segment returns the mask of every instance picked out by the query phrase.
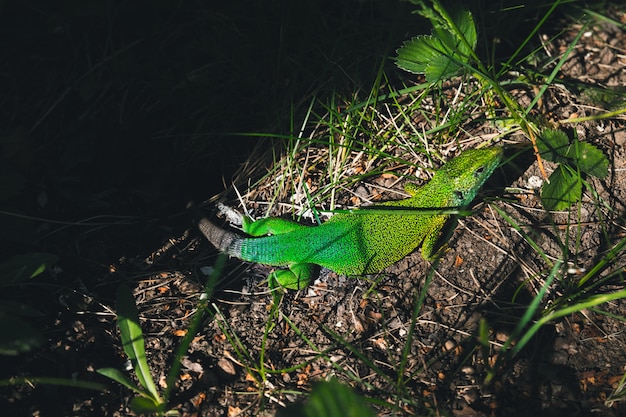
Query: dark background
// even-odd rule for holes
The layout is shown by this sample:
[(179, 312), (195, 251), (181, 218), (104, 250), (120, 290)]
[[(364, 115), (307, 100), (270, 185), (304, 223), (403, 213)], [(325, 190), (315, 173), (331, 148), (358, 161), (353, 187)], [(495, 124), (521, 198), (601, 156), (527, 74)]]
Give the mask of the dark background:
[[(292, 123), (297, 128), (314, 95), (322, 101), (332, 92), (349, 96), (354, 90), (366, 97), (382, 63), (388, 67), (394, 64), (384, 57), (400, 45), (415, 20), (410, 4), (398, 1), (295, 2), (278, 0), (262, 2), (155, 1), (50, 1), (6, 2), (0, 8), (0, 84), (3, 90), (0, 99), (0, 205), (0, 237), (11, 241), (11, 250), (62, 250), (73, 244), (76, 236), (96, 232), (88, 226), (54, 224), (47, 220), (75, 223), (99, 216), (133, 216), (133, 225), (112, 217), (97, 217), (104, 232), (123, 233), (104, 238), (127, 242), (142, 234), (161, 231), (148, 239), (162, 238), (172, 217), (181, 217), (187, 200), (202, 201), (225, 188), (235, 170), (262, 139), (241, 133), (290, 135)], [(280, 141), (272, 141), (263, 146), (279, 146)], [(124, 230), (114, 230), (121, 222)]]
[[(382, 66), (395, 85), (415, 77), (396, 70), (391, 57), (405, 39), (431, 30), (425, 21), (410, 12), (417, 7), (407, 2), (374, 0), (294, 2), (287, 0), (272, 0), (263, 2), (153, 1), (53, 1), (4, 2), (0, 7), (0, 119), (0, 238), (12, 243), (0, 255), (33, 250), (62, 252), (86, 236), (124, 247), (130, 241), (137, 251), (144, 243), (166, 238), (173, 230), (185, 225), (184, 207), (189, 200), (203, 201), (226, 188), (240, 163), (249, 158), (264, 133), (286, 138), (297, 131), (312, 100), (318, 110), (333, 94), (350, 102), (366, 99)], [(493, 41), (494, 25), (506, 17), (507, 26), (523, 37), (533, 25), (516, 25), (540, 12), (531, 5), (493, 17), (504, 5), (497, 3), (486, 8), (478, 2), (473, 7), (485, 35), (479, 49), (488, 49)], [(514, 38), (500, 36), (499, 52), (515, 46)], [(282, 140), (267, 140), (262, 147), (280, 147)]]

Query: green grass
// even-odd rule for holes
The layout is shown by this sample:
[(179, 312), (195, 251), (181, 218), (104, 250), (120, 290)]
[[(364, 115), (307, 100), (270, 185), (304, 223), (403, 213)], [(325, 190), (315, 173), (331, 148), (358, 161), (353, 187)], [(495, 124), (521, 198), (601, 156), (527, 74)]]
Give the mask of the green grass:
[[(519, 266), (523, 279), (506, 302), (513, 310), (468, 329), (431, 321), (423, 316), (429, 311), (428, 293), (440, 264), (428, 266), (424, 280), (408, 294), (412, 309), (402, 315), (401, 327), (392, 327), (395, 312), (386, 303), (386, 274), (356, 281), (356, 293), (382, 317), (366, 331), (334, 327), (320, 322), (319, 331), (329, 342), (321, 345), (290, 313), (300, 306), (292, 293), (269, 309), (257, 345), (249, 345), (219, 305), (199, 300), (196, 315), (168, 373), (167, 389), (161, 393), (151, 381), (150, 370), (141, 353), (143, 342), (137, 318), (128, 316), (119, 323), (136, 325), (121, 332), (123, 345), (133, 347), (138, 385), (112, 370), (107, 374), (139, 394), (135, 406), (162, 414), (178, 405), (172, 402), (174, 382), (184, 354), (204, 312), (211, 316), (224, 336), (229, 355), (242, 368), (254, 390), (237, 394), (254, 397), (249, 406), (258, 410), (308, 397), (309, 380), (300, 385), (282, 381), (282, 375), (307, 375), (307, 368), (328, 363), (329, 374), (316, 376), (320, 379), (335, 377), (354, 388), (362, 400), (384, 413), (438, 414), (447, 410), (437, 402), (436, 389), (452, 380), (466, 362), (482, 364), (484, 381), (492, 384), (541, 337), (541, 330), (579, 312), (591, 311), (622, 322), (626, 319), (611, 312), (611, 302), (626, 298), (622, 288), (626, 239), (619, 238), (619, 212), (595, 193), (593, 185), (600, 175), (580, 161), (594, 151), (570, 135), (561, 148), (548, 138), (547, 150), (538, 141), (577, 123), (620, 117), (626, 111), (622, 93), (558, 78), (566, 57), (594, 21), (580, 20), (577, 35), (561, 55), (547, 60), (535, 39), (565, 2), (541, 3), (528, 13), (513, 8), (491, 9), (486, 5), (454, 10), (438, 2), (414, 2), (441, 42), (403, 39), (424, 34), (424, 19), (398, 12), (400, 5), (384, 7), (363, 1), (357, 12), (362, 21), (350, 19), (358, 5), (335, 5), (329, 11), (309, 4), (250, 6), (238, 20), (226, 5), (214, 10), (199, 2), (186, 9), (173, 2), (159, 1), (154, 8), (126, 5), (117, 14), (94, 5), (66, 9), (63, 21), (105, 24), (103, 32), (64, 27), (67, 35), (83, 35), (56, 56), (42, 48), (30, 55), (48, 63), (46, 79), (29, 64), (23, 74), (7, 69), (4, 74), (17, 74), (15, 85), (31, 84), (37, 94), (9, 93), (5, 114), (15, 114), (1, 149), (12, 187), (2, 188), (2, 200), (30, 198), (26, 178), (32, 178), (62, 204), (86, 217), (93, 212), (135, 210), (137, 203), (183, 205), (181, 187), (195, 177), (189, 166), (204, 165), (208, 156), (229, 154), (237, 146), (215, 141), (223, 138), (262, 142), (263, 156), (256, 152), (234, 180), (244, 205), (254, 216), (287, 215), (302, 221), (321, 222), (329, 212), (405, 196), (398, 185), (404, 181), (426, 181), (440, 165), (464, 148), (499, 145), (539, 150), (547, 161), (560, 164), (577, 192), (565, 194), (567, 204), (539, 208), (541, 227), (525, 221), (509, 193), (485, 201), (502, 229), (515, 230), (520, 246), (508, 245), (511, 235), (492, 228), (493, 247)], [(542, 105), (556, 86), (579, 89), (604, 110), (595, 115), (550, 122)], [(581, 205), (597, 214), (603, 250), (589, 260), (581, 244), (584, 227)], [(288, 362), (282, 361), (280, 342), (284, 331), (306, 352)], [(111, 180), (93, 195), (70, 180), (82, 177), (86, 165), (97, 181)], [(425, 341), (419, 339), (420, 326), (449, 330), (450, 340)], [(434, 365), (455, 361), (456, 349), (446, 344), (452, 339), (455, 347), (466, 349), (460, 362), (443, 369), (451, 374), (433, 379)], [(215, 171), (200, 169), (201, 195), (205, 195), (206, 178), (217, 178), (235, 162), (220, 163)], [(46, 39), (57, 23), (45, 12), (33, 38)], [(140, 171), (152, 173), (128, 186), (126, 170), (146, 160)], [(406, 40), (401, 66), (419, 74), (402, 73), (391, 64)], [(624, 399), (623, 379), (606, 401), (615, 403)], [(11, 239), (31, 237), (33, 224), (10, 234)], [(155, 190), (141, 188), (153, 175), (165, 178)], [(22, 378), (11, 383), (51, 383), (55, 378)], [(7, 49), (7, 66), (18, 65), (18, 49)], [(59, 233), (58, 239), (45, 244), (66, 249), (67, 235)], [(323, 388), (310, 397), (313, 407), (325, 402)], [(505, 341), (496, 338), (496, 329), (504, 323), (510, 328)], [(125, 12), (135, 17), (142, 27), (124, 26)], [(159, 170), (146, 155), (146, 148), (161, 156)], [(522, 27), (528, 32), (521, 39), (505, 35)], [(549, 230), (553, 245), (547, 249), (541, 230)], [(519, 100), (523, 89), (535, 92), (529, 101)], [(489, 42), (499, 32), (504, 46)], [(265, 55), (255, 49), (258, 44), (269, 46)], [(439, 63), (434, 68), (424, 64), (424, 59)], [(606, 166), (599, 155), (594, 166)], [(13, 221), (18, 210), (6, 212)], [(41, 144), (28, 138), (47, 138)], [(108, 45), (102, 51), (91, 45)], [(75, 63), (69, 57), (86, 57)], [(566, 31), (551, 35), (556, 40)]]
[(116, 382), (138, 394), (130, 401), (130, 409), (137, 413), (164, 416), (177, 416), (181, 414), (170, 406), (170, 400), (180, 372), (182, 360), (186, 354), (208, 308), (209, 301), (213, 295), (215, 287), (224, 265), (226, 257), (222, 256), (217, 259), (216, 264), (208, 278), (195, 311), (192, 316), (186, 333), (178, 347), (170, 369), (167, 373), (165, 389), (160, 393), (154, 381), (152, 369), (148, 362), (145, 349), (143, 332), (140, 323), (139, 314), (132, 291), (125, 285), (120, 286), (117, 291), (116, 302), (116, 313), (123, 349), (134, 369), (134, 374), (138, 384), (132, 380), (123, 372), (115, 368), (103, 368), (95, 370), (100, 374)]
[[(484, 50), (487, 60), (474, 53), (473, 46), (480, 42), (466, 24), (467, 11), (451, 12), (435, 1), (435, 8), (425, 5), (421, 13), (432, 18), (440, 40), (443, 31), (448, 33), (449, 44), (429, 44), (423, 36), (405, 45), (400, 66), (425, 75), (425, 79), (415, 78), (416, 84), (398, 87), (388, 82), (387, 71), (380, 70), (365, 99), (333, 95), (310, 104), (304, 127), (298, 126), (297, 135), (287, 138), (284, 157), (278, 157), (268, 175), (252, 186), (253, 194), (245, 203), (258, 206), (257, 216), (289, 214), (298, 219), (309, 218), (316, 222), (324, 212), (370, 203), (382, 198), (402, 198), (393, 188), (401, 180), (427, 180), (429, 173), (461, 148), (499, 144), (532, 147), (547, 160), (563, 164), (555, 172), (566, 169), (580, 189), (569, 195), (543, 191), (545, 228), (552, 229), (558, 251), (547, 250), (529, 225), (521, 224), (506, 201), (493, 206), (503, 226), (517, 230), (533, 261), (528, 263), (514, 252), (507, 252), (508, 256), (526, 267), (527, 280), (517, 290), (531, 293), (530, 303), (522, 305), (515, 295), (508, 301), (524, 314), (500, 318), (505, 322), (514, 321), (504, 343), (494, 340), (493, 323), (485, 320), (474, 330), (476, 338), (466, 336), (462, 341), (475, 347), (466, 359), (475, 358), (486, 366), (484, 383), (493, 383), (538, 337), (542, 328), (587, 309), (611, 316), (603, 307), (612, 301), (625, 299), (626, 291), (606, 285), (623, 279), (624, 240), (615, 240), (605, 233), (607, 250), (599, 254), (580, 277), (575, 273), (582, 232), (580, 206), (591, 204), (591, 210), (604, 213), (597, 222), (601, 229), (607, 231), (619, 214), (594, 195), (591, 176), (605, 177), (608, 160), (592, 145), (568, 139), (560, 158), (550, 151), (562, 133), (543, 117), (541, 101), (548, 98), (548, 90), (561, 82), (557, 76), (566, 59), (553, 60), (550, 68), (532, 68), (533, 78), (525, 76), (520, 66), (541, 60), (541, 50), (529, 44), (555, 11), (561, 7), (560, 2), (549, 3), (528, 35), (505, 61), (488, 60), (494, 55)], [(332, 365), (336, 375), (353, 386), (360, 387), (372, 401), (388, 398), (387, 402), (376, 404), (387, 412), (398, 412), (404, 406), (424, 414), (438, 412), (431, 398), (418, 398), (411, 387), (428, 373), (430, 365), (452, 353), (438, 345), (430, 359), (417, 368), (408, 369), (410, 353), (415, 347), (413, 332), (423, 313), (425, 295), (434, 270), (434, 265), (423, 288), (414, 290), (414, 307), (400, 353), (389, 351), (388, 361), (395, 364), (392, 371), (382, 366), (380, 358), (374, 361), (362, 342), (322, 325), (324, 330), (334, 343), (324, 348), (317, 346), (280, 310), (290, 311), (285, 306), (272, 308), (264, 339), (277, 330), (273, 323), (281, 319), (315, 353), (306, 361), (289, 368), (272, 369), (271, 374), (287, 373), (319, 360), (328, 361), (330, 353), (338, 350), (348, 352), (365, 368), (392, 389), (383, 393), (367, 380), (347, 369)], [(264, 343), (253, 366), (260, 376), (258, 387), (263, 392), (268, 373), (262, 360), (271, 355)], [(522, 105), (510, 91), (522, 87), (535, 87), (537, 93), (529, 104)], [(598, 120), (623, 114), (623, 109), (599, 114), (583, 120)], [(585, 22), (563, 56), (572, 51), (590, 22)], [(583, 146), (596, 155), (590, 171), (580, 165), (588, 162)], [(396, 339), (392, 331), (383, 327), (379, 329), (387, 341)], [(423, 66), (421, 62), (435, 59), (441, 54), (440, 66)], [(485, 125), (493, 129), (494, 134), (484, 135), (476, 132)], [(243, 362), (257, 355), (247, 350), (239, 359)], [(375, 299), (380, 296), (374, 284), (367, 299)], [(564, 217), (549, 213), (552, 208), (570, 213)], [(558, 184), (556, 175), (544, 184)], [(590, 194), (597, 198), (590, 203), (584, 199)], [(572, 184), (558, 186), (569, 190)], [(565, 203), (555, 205), (550, 199)], [(625, 317), (611, 317), (624, 322)], [(615, 397), (623, 395), (616, 389)]]

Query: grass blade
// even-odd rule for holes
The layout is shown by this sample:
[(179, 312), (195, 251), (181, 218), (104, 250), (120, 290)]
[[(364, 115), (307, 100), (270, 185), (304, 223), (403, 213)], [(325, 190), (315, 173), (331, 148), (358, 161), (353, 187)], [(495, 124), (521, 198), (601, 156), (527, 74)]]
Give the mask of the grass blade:
[(127, 286), (123, 285), (118, 288), (117, 295), (117, 308), (118, 324), (120, 331), (124, 350), (127, 355), (134, 365), (136, 374), (141, 384), (151, 395), (154, 399), (160, 403), (162, 402), (150, 372), (146, 357), (144, 343), (144, 339), (139, 322), (138, 312), (135, 303), (131, 290)]
[(115, 368), (103, 368), (95, 370), (96, 372), (113, 380), (126, 387), (143, 396), (149, 396), (149, 393), (136, 386), (123, 372)]
[(103, 384), (95, 382), (52, 377), (13, 377), (8, 379), (0, 380), (0, 387), (22, 385), (28, 385), (30, 386), (43, 384), (85, 389), (101, 391), (106, 391), (107, 387)]

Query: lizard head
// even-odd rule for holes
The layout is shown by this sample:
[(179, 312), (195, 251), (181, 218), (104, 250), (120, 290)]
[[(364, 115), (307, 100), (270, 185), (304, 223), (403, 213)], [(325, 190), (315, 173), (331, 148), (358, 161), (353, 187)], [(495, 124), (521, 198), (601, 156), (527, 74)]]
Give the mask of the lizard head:
[(464, 206), (469, 204), (475, 197), (477, 193), (484, 183), (498, 166), (502, 156), (502, 148), (498, 147), (493, 148), (475, 149), (465, 151), (442, 166), (437, 172), (431, 181), (436, 183), (441, 188), (450, 188), (454, 195), (452, 206)]

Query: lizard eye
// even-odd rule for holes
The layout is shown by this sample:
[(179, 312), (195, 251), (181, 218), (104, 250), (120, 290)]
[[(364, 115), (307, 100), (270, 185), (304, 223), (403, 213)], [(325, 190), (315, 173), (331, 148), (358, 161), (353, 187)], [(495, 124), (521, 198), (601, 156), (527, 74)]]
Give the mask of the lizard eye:
[(457, 199), (460, 201), (464, 200), (464, 195), (462, 191), (458, 191), (458, 190), (454, 192), (454, 193)]
[(476, 169), (478, 170), (475, 171), (475, 175), (478, 176), (479, 176), (484, 172), (485, 168), (486, 167), (482, 166)]

